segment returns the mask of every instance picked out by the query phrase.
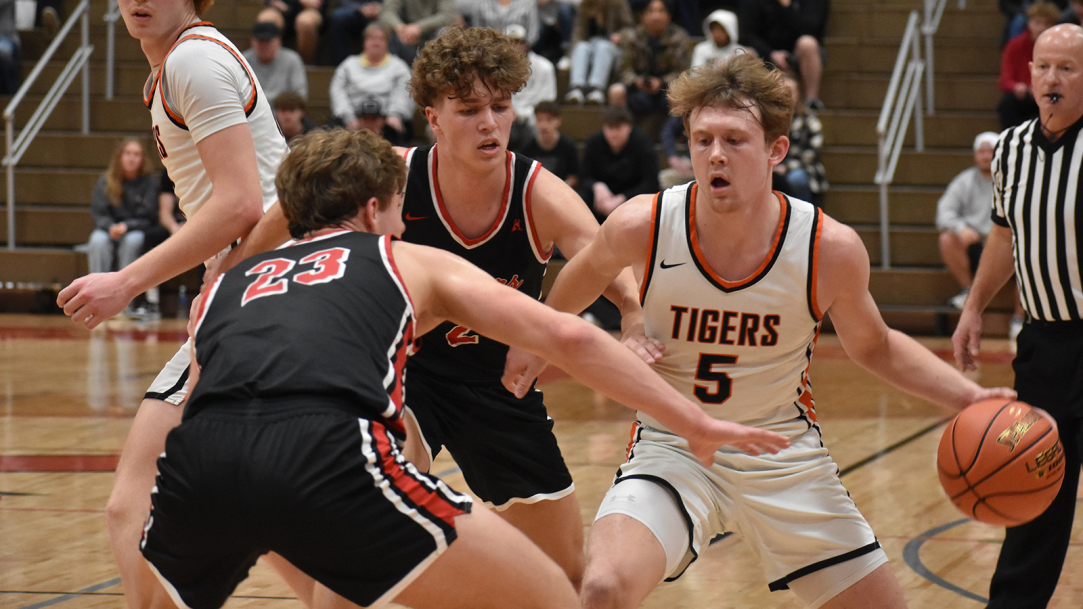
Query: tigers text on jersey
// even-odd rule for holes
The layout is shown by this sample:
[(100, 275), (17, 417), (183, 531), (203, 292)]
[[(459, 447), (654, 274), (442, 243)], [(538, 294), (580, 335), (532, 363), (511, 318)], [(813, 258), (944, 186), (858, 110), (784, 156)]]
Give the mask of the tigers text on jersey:
[(199, 312), (194, 339), (201, 373), (185, 412), (186, 421), (207, 406), (243, 408), (288, 401), (339, 406), (366, 419), (382, 422), (401, 435), (404, 431), (400, 415), (404, 396), (403, 381), (406, 359), (413, 348), (415, 313), (392, 256), (391, 237), (348, 231), (336, 231), (243, 260), (213, 284)]
[[(711, 271), (700, 249), (700, 240), (712, 238), (695, 234), (696, 187), (693, 183), (677, 186), (656, 195), (652, 217), (652, 240), (641, 288), (646, 334), (665, 343), (664, 357), (653, 367), (665, 379), (713, 417), (758, 427), (802, 417), (809, 425), (817, 424), (808, 373), (808, 369), (823, 315), (815, 300), (817, 260), (822, 213), (809, 203), (774, 193), (782, 209), (772, 248), (760, 267), (746, 279), (730, 282)], [(641, 412), (640, 420), (651, 428), (666, 429), (662, 424)]]
[(212, 185), (195, 145), (204, 138), (230, 126), (247, 122), (253, 138), (265, 210), (278, 200), (274, 180), (278, 165), (288, 152), (288, 147), (276, 123), (271, 105), (253, 75), (250, 67), (236, 47), (210, 23), (202, 21), (193, 24), (183, 31), (159, 67), (154, 67), (144, 87), (144, 102), (151, 111), (153, 123), (152, 129), (159, 155), (172, 180), (184, 214), (190, 219), (211, 196)]
[[(409, 169), (403, 209), (405, 228), (403, 239), (408, 242), (434, 247), (456, 254), (482, 269), (501, 282), (534, 298), (539, 298), (546, 266), (552, 251), (544, 252), (533, 223), (531, 208), (531, 193), (534, 181), (541, 170), (540, 163), (508, 152), (506, 164), (507, 177), (500, 210), (494, 223), (486, 233), (476, 238), (468, 238), (458, 229), (448, 212), (437, 181), (437, 146), (408, 149), (405, 159)], [(464, 327), (446, 322), (424, 336), (417, 355), (411, 359), (410, 367), (455, 380), (474, 382), (498, 382), (503, 373), (507, 346), (479, 335)]]

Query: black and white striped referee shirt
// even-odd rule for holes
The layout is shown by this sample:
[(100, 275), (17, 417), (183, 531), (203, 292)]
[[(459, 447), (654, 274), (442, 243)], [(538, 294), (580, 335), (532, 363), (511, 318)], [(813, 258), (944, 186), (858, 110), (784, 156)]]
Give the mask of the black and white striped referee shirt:
[(1083, 191), (1081, 168), (1083, 164), (1083, 140), (1080, 136), (1082, 118), (1064, 132), (1056, 142), (1052, 142), (1042, 133), (1038, 120), (1032, 120), (1002, 132), (996, 146), (992, 166), (994, 186), (992, 219), (996, 224), (1012, 229), (1016, 276), (1024, 307), (1032, 318), (1047, 321), (1083, 320), (1083, 282), (1081, 272), (1083, 250), (1077, 240), (1083, 233), (1083, 208), (1077, 207), (1077, 199)]

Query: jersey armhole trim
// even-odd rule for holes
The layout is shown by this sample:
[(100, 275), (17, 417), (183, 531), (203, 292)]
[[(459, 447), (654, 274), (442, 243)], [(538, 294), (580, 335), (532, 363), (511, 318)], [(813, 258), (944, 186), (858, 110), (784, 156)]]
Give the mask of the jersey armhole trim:
[(193, 328), (192, 336), (193, 342), (198, 334), (206, 315), (208, 309), (222, 283), (225, 274), (221, 274), (215, 281), (208, 290), (205, 298), (201, 300), (197, 313), (196, 322)]
[[(658, 192), (653, 196), (650, 224), (649, 228), (651, 237), (649, 242), (642, 282), (640, 290), (640, 306), (644, 304), (650, 281), (652, 277), (656, 257), (658, 248), (658, 226), (660, 225), (661, 203), (662, 192)], [(694, 186), (688, 189), (690, 192), (694, 190)]]
[(820, 322), (824, 315), (819, 305), (817, 297), (818, 283), (818, 269), (820, 245), (823, 221), (823, 210), (816, 208), (810, 233), (807, 288), (807, 300), (811, 316), (815, 322)]
[[(398, 285), (409, 309), (411, 313), (411, 337), (417, 337), (417, 310), (410, 295), (405, 282), (395, 261), (393, 253), (392, 242), (396, 239), (391, 235), (384, 235), (380, 241), (380, 248), (387, 263), (388, 269), (391, 274), (393, 279)], [(414, 352), (413, 338), (411, 338), (411, 343), (407, 348), (408, 354)]]
[[(215, 38), (199, 34), (190, 34), (181, 37), (170, 49), (159, 68), (159, 73), (156, 80), (163, 108), (171, 121), (181, 129), (188, 130), (182, 116), (170, 107), (164, 92), (164, 84), (165, 66), (169, 56), (178, 45), (187, 40), (203, 40), (218, 44), (233, 56), (238, 62), (244, 71), (249, 81), (251, 88), (251, 93), (243, 107), (246, 117), (250, 117), (258, 102), (258, 88), (256, 80), (242, 58), (227, 44)], [(189, 27), (201, 25), (209, 25), (209, 23), (199, 23)]]
[(542, 164), (534, 160), (529, 170), (529, 175), (525, 184), (523, 196), (523, 204), (524, 214), (529, 233), (530, 243), (533, 251), (538, 262), (544, 264), (548, 262), (552, 256), (555, 245), (546, 252), (542, 250), (542, 245), (534, 221), (532, 211), (532, 196), (534, 184), (542, 169)]

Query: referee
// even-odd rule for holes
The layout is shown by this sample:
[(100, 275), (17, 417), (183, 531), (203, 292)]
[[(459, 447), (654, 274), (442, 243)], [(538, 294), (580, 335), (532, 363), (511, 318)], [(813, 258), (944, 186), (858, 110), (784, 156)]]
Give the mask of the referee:
[(995, 224), (988, 240), (971, 290), (953, 338), (956, 361), (963, 370), (975, 369), (973, 357), (978, 351), (982, 311), (1014, 272), (1027, 316), (1013, 365), (1019, 399), (1046, 410), (1056, 419), (1065, 451), (1066, 464), (1063, 485), (1052, 505), (1038, 519), (1021, 526), (1008, 528), (991, 584), (989, 609), (1045, 608), (1052, 597), (1062, 568), (1071, 535), (1080, 470), (1081, 422), (1083, 415), (1083, 286), (1079, 239), (1083, 239), (1083, 208), (1076, 205), (1083, 187), (1083, 136), (1083, 27), (1063, 24), (1045, 31), (1035, 43), (1031, 65), (1032, 85), (1040, 116), (1000, 134), (993, 162), (994, 192), (992, 218)]

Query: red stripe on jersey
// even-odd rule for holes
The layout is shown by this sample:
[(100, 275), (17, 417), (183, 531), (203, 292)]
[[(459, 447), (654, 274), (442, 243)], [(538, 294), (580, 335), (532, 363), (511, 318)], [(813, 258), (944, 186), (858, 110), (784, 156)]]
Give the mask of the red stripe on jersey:
[(467, 238), (456, 225), (448, 212), (437, 180), (438, 168), (437, 145), (431, 149), (432, 159), (432, 172), (430, 177), (432, 186), (436, 196), (437, 210), (457, 238), (466, 246), (470, 247), (484, 242), (492, 236), (502, 225), (506, 217), (508, 208), (512, 183), (512, 169), (514, 157), (510, 151), (506, 152), (506, 174), (504, 191), (502, 195), (501, 205), (493, 225), (482, 235), (475, 239)]
[(450, 526), (454, 528), (454, 517), (467, 513), (451, 504), (438, 493), (427, 488), (407, 473), (405, 469), (396, 462), (396, 451), (392, 448), (388, 435), (384, 430), (384, 426), (378, 422), (372, 421), (372, 435), (376, 451), (380, 459), (379, 467), (384, 472), (392, 486), (399, 490), (413, 505), (424, 509)]
[(541, 172), (541, 164), (535, 161), (531, 168), (531, 174), (526, 184), (524, 199), (524, 207), (526, 220), (530, 229), (530, 235), (536, 250), (546, 262), (550, 259), (556, 246), (550, 248), (548, 252), (543, 252), (542, 245), (538, 236), (538, 232), (533, 219), (532, 210), (532, 190), (535, 180)]

